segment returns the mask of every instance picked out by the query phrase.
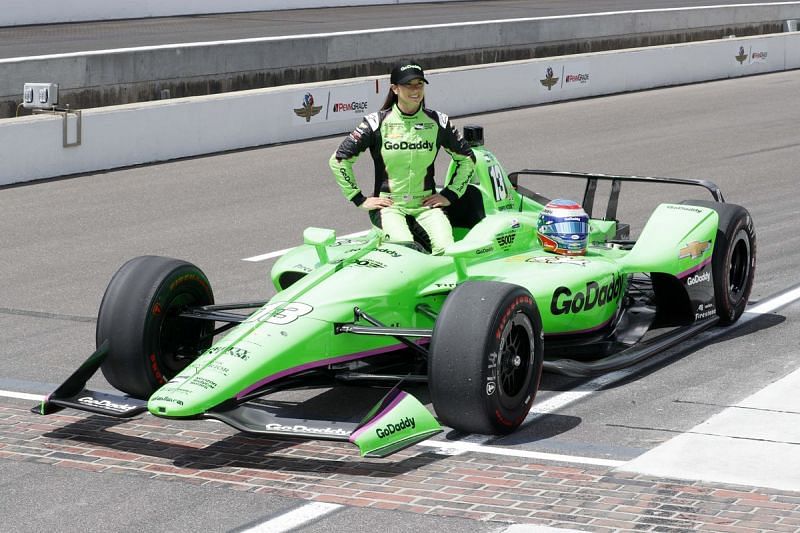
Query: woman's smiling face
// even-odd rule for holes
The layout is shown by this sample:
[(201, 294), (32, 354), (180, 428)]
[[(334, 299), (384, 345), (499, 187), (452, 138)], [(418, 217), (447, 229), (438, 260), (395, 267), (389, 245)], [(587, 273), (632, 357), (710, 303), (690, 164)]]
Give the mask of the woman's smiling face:
[(398, 107), (405, 113), (410, 114), (416, 112), (419, 108), (424, 98), (424, 90), (425, 82), (421, 79), (415, 79), (405, 84), (394, 85), (393, 89), (398, 98)]

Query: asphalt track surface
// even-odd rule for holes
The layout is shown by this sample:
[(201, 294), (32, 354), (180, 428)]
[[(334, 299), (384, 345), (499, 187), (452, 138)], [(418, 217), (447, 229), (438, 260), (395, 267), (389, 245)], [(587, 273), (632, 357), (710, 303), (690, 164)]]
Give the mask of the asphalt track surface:
[[(728, 5), (746, 3), (739, 0), (609, 0), (587, 2), (578, 0), (484, 0), (459, 2), (420, 4), (329, 8), (187, 16), (115, 21), (102, 21), (0, 28), (0, 59), (97, 50), (185, 43), (363, 30), (381, 28), (535, 17), (544, 17), (633, 10), (679, 8), (712, 5)], [(769, 3), (762, 0), (747, 3)]]
[[(611, 511), (605, 497), (592, 500), (581, 491), (611, 491), (615, 483), (654, 498), (681, 487), (695, 494), (707, 494), (720, 509), (713, 520), (737, 504), (730, 494), (746, 494), (787, 514), (783, 528), (800, 527), (800, 500), (797, 493), (769, 493), (749, 487), (702, 484), (685, 486), (674, 480), (626, 479), (598, 463), (621, 464), (653, 448), (799, 368), (800, 305), (795, 303), (725, 332), (716, 331), (669, 352), (663, 361), (539, 416), (513, 435), (484, 443), (512, 454), (543, 453), (564, 455), (564, 462), (474, 453), (449, 458), (440, 449), (417, 446), (393, 458), (363, 463), (346, 447), (284, 440), (253, 441), (213, 422), (178, 423), (146, 417), (120, 424), (68, 411), (64, 417), (38, 417), (26, 412), (32, 401), (0, 397), (0, 513), (8, 530), (140, 530), (144, 522), (159, 530), (233, 530), (276, 519), (312, 500), (337, 504), (334, 511), (302, 527), (303, 531), (358, 529), (401, 531), (504, 531), (510, 523), (532, 522), (607, 531), (597, 513), (640, 529), (684, 530), (698, 525), (666, 508)], [(226, 153), (0, 189), (0, 355), (3, 365), (0, 389), (35, 395), (47, 393), (93, 350), (95, 314), (108, 279), (127, 258), (146, 254), (167, 255), (193, 261), (207, 272), (219, 302), (268, 298), (273, 292), (266, 279), (271, 260), (252, 263), (241, 259), (298, 244), (305, 226), (331, 227), (342, 235), (366, 229), (366, 216), (343, 200), (327, 168), (327, 158), (342, 138), (338, 137)], [(529, 167), (712, 179), (730, 201), (750, 208), (758, 234), (758, 266), (752, 301), (762, 301), (799, 283), (800, 239), (797, 230), (797, 180), (800, 108), (793, 104), (800, 89), (800, 71), (796, 71), (455, 118), (457, 125), (483, 124), (488, 145), (509, 170)], [(660, 188), (624, 189), (622, 199), (633, 219), (655, 202), (697, 196)], [(582, 381), (546, 374), (535, 406), (548, 405), (581, 390)], [(535, 493), (513, 485), (533, 473), (577, 492), (556, 501), (553, 490)], [(740, 531), (781, 530), (762, 507), (750, 506)], [(348, 407), (351, 402), (341, 396), (303, 392), (286, 400)], [(356, 167), (360, 177), (371, 175), (366, 156)], [(100, 389), (109, 388), (101, 376), (90, 383)], [(725, 531), (721, 522), (707, 529)]]

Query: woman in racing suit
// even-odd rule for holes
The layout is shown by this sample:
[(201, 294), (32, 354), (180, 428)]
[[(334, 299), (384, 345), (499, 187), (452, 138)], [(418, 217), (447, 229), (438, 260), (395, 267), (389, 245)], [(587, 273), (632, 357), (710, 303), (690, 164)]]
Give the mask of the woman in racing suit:
[[(430, 238), (432, 254), (441, 254), (446, 247), (453, 243), (452, 226), (441, 208), (449, 205), (463, 195), (474, 171), (475, 155), (445, 114), (424, 107), (424, 85), (428, 83), (420, 66), (413, 63), (398, 65), (391, 72), (389, 93), (381, 110), (366, 116), (359, 126), (344, 140), (330, 159), (330, 167), (345, 197), (356, 205), (368, 211), (373, 224), (383, 231), (387, 240), (395, 242), (414, 242), (405, 216), (412, 216)], [(353, 171), (353, 165), (359, 155), (369, 148), (375, 167), (375, 183), (373, 195), (365, 198), (358, 186)], [(456, 163), (456, 169), (450, 184), (437, 193), (434, 180), (434, 162), (440, 147), (444, 148)]]

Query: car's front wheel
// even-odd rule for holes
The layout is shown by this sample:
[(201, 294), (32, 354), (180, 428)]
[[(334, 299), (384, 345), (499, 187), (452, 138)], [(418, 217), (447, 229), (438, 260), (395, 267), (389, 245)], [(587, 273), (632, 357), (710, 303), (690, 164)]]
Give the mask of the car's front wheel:
[(752, 219), (748, 211), (740, 205), (697, 200), (684, 203), (713, 209), (718, 213), (719, 219), (718, 227), (712, 259), (712, 272), (714, 281), (715, 303), (720, 325), (729, 325), (737, 321), (744, 311), (754, 282), (756, 259), (756, 235)]
[(445, 424), (459, 431), (484, 434), (506, 434), (512, 432), (523, 422), (531, 407), (541, 378), (544, 351), (541, 318), (536, 304), (530, 293), (522, 287), (500, 282), (464, 282), (448, 296), (435, 324), (430, 350), (429, 373), (429, 387), (434, 408), (439, 419)]
[(136, 398), (146, 399), (212, 344), (213, 322), (180, 317), (179, 313), (188, 307), (214, 304), (212, 289), (204, 273), (191, 263), (175, 259), (155, 256), (142, 256), (130, 260), (115, 273), (106, 290), (99, 311), (96, 332), (97, 347), (109, 340), (109, 353), (101, 368), (105, 377), (112, 386)]

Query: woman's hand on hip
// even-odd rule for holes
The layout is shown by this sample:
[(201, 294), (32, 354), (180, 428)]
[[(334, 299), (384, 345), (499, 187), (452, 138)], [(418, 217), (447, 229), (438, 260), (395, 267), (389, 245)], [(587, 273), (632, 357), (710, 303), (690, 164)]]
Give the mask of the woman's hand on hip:
[(379, 209), (392, 206), (394, 204), (390, 198), (378, 197), (367, 197), (363, 203), (359, 207), (365, 210), (371, 211), (372, 210)]
[(423, 200), (422, 205), (426, 207), (433, 207), (431, 208), (440, 207), (445, 207), (450, 205), (450, 201), (444, 196), (440, 194), (434, 194), (427, 197)]

